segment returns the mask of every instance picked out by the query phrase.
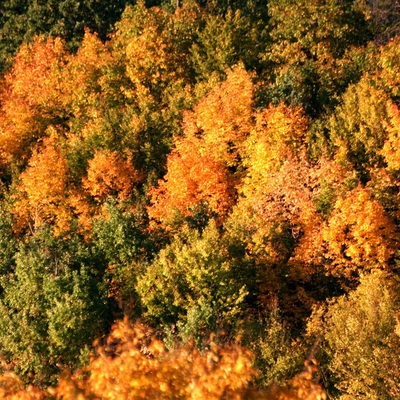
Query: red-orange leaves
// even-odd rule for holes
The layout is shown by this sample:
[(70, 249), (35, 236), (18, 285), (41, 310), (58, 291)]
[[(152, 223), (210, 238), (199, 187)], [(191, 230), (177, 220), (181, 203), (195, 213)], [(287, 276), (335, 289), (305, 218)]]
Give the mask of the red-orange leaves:
[(56, 101), (58, 86), (61, 82), (56, 79), (56, 72), (61, 70), (67, 54), (61, 39), (57, 38), (55, 39), (38, 37), (31, 45), (23, 45), (16, 57), (12, 71), (6, 78), (10, 84), (15, 95), (24, 97), (31, 105), (41, 105), (44, 109), (52, 104)]
[(89, 162), (87, 177), (83, 181), (83, 185), (90, 195), (99, 201), (104, 200), (111, 195), (117, 195), (120, 200), (127, 199), (132, 193), (134, 186), (140, 179), (140, 174), (134, 168), (130, 159), (125, 160), (117, 152), (103, 151), (97, 151), (94, 156)]
[(189, 135), (178, 142), (175, 151), (169, 156), (167, 166), (168, 172), (157, 188), (151, 189), (152, 205), (148, 210), (151, 217), (160, 221), (167, 225), (173, 222), (177, 215), (192, 216), (197, 206), (205, 206), (209, 211), (218, 215), (225, 215), (233, 204), (234, 198), (234, 183), (225, 164), (221, 161), (214, 158), (208, 151), (202, 139)]

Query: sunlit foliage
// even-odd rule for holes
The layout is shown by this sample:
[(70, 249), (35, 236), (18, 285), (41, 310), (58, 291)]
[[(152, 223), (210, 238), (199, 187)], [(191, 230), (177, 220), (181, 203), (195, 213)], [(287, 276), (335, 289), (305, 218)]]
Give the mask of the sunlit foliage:
[(142, 399), (155, 398), (196, 399), (200, 398), (215, 399), (243, 399), (245, 390), (255, 374), (255, 370), (251, 366), (252, 357), (250, 352), (235, 344), (223, 347), (210, 341), (207, 350), (201, 352), (190, 345), (184, 348), (167, 350), (161, 341), (154, 339), (146, 326), (139, 325), (132, 327), (126, 321), (118, 324), (109, 337), (105, 346), (99, 349), (98, 355), (91, 363), (88, 368), (89, 376), (88, 380), (81, 380), (79, 374), (69, 379), (61, 380), (54, 393), (64, 399), (94, 398), (109, 399)]
[(377, 268), (390, 269), (398, 247), (398, 235), (396, 227), (390, 220), (379, 203), (371, 197), (365, 189), (355, 188), (345, 199), (338, 199), (331, 216), (322, 232), (323, 239), (326, 247), (325, 255), (329, 261), (326, 267), (333, 275), (349, 278), (356, 277), (362, 271), (366, 272)]
[(371, 274), (363, 276), (359, 287), (347, 296), (341, 297), (328, 305), (326, 311), (316, 310), (309, 324), (310, 334), (322, 336), (323, 340), (322, 349), (328, 356), (325, 367), (333, 376), (331, 381), (341, 394), (340, 399), (346, 399), (364, 397), (386, 399), (398, 398), (399, 394), (399, 356), (396, 350), (399, 345), (399, 323), (397, 315), (399, 297), (398, 292), (398, 279), (383, 272), (376, 272)]
[(327, 399), (346, 399), (364, 397), (389, 399), (398, 397), (397, 291), (400, 260), (400, 110), (400, 56), (396, 4), (381, 0), (233, 0), (132, 1), (123, 11), (124, 0), (109, 2), (87, 0), (37, 1), (5, 0), (0, 5), (0, 71), (0, 118), (0, 398), (121, 399), (125, 398), (216, 399)]

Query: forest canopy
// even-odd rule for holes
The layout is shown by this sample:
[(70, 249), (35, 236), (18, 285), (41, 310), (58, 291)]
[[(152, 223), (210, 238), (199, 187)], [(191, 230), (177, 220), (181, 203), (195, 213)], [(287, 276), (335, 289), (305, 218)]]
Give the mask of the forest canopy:
[(400, 397), (399, 256), (400, 237), (400, 50), (398, 1), (324, 0), (92, 1), (30, 1), (6, 0), (0, 3), (0, 398), (9, 399), (165, 399), (395, 399)]

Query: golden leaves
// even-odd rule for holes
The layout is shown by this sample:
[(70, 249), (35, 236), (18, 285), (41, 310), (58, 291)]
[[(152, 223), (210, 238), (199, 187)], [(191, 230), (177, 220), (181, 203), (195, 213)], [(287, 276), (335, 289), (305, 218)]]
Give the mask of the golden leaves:
[(115, 195), (121, 200), (129, 198), (132, 194), (134, 186), (141, 178), (139, 172), (133, 166), (131, 158), (124, 160), (117, 152), (105, 151), (97, 151), (94, 156), (89, 162), (87, 177), (83, 179), (83, 186), (91, 196), (92, 196), (98, 201), (105, 200), (108, 196)]
[(400, 170), (400, 111), (398, 107), (394, 104), (390, 104), (388, 107), (389, 123), (385, 125), (388, 132), (388, 137), (380, 153), (380, 154), (384, 156), (389, 169), (392, 170)]
[(200, 100), (193, 113), (187, 114), (184, 123), (188, 131), (202, 134), (208, 153), (213, 153), (216, 158), (225, 162), (230, 166), (237, 164), (238, 157), (242, 156), (243, 151), (242, 146), (252, 126), (253, 104), (253, 94), (254, 88), (249, 73), (241, 66), (237, 66), (227, 73), (226, 81), (214, 87), (207, 96)]
[(245, 180), (246, 184), (243, 189), (245, 195), (250, 194), (250, 191), (257, 187), (262, 188), (270, 180), (273, 173), (278, 171), (285, 162), (298, 159), (301, 154), (305, 149), (305, 138), (308, 121), (300, 108), (291, 108), (282, 104), (276, 107), (270, 107), (261, 111), (256, 114), (256, 123), (249, 136), (245, 144), (246, 148), (246, 157), (245, 162), (248, 172)]
[(108, 339), (106, 346), (99, 349), (97, 358), (93, 359), (87, 370), (90, 374), (87, 380), (81, 381), (79, 372), (70, 378), (62, 380), (57, 388), (53, 392), (57, 398), (70, 399), (85, 399), (89, 398), (111, 400), (162, 398), (169, 399), (243, 399), (241, 394), (255, 375), (255, 370), (251, 367), (252, 359), (251, 353), (235, 344), (222, 347), (210, 341), (208, 350), (200, 351), (190, 346), (167, 350), (162, 342), (153, 338), (152, 333), (144, 326), (139, 324), (132, 326), (126, 320), (116, 325)]
[(350, 278), (361, 269), (365, 271), (377, 268), (388, 268), (397, 250), (399, 239), (395, 224), (389, 219), (380, 203), (372, 198), (366, 189), (358, 186), (344, 198), (340, 198), (336, 203), (331, 217), (322, 231), (322, 236), (326, 247), (325, 256), (331, 261), (327, 265), (328, 270), (335, 276), (343, 276)]
[(16, 230), (21, 229), (25, 226), (28, 225), (33, 233), (45, 222), (53, 222), (63, 231), (67, 224), (70, 217), (66, 207), (68, 169), (66, 160), (55, 140), (53, 136), (43, 140), (42, 146), (37, 148), (30, 160), (28, 168), (20, 175), (20, 183), (17, 188), (16, 201), (12, 211), (16, 218)]

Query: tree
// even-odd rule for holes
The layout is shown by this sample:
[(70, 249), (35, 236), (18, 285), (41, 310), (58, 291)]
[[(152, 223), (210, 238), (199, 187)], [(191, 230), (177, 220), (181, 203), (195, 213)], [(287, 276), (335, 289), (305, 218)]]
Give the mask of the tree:
[(385, 142), (380, 154), (384, 156), (388, 169), (394, 171), (400, 170), (400, 165), (399, 142), (400, 112), (399, 108), (394, 104), (392, 104), (388, 107), (389, 121), (386, 125), (386, 128), (388, 132), (387, 140)]
[(206, 220), (211, 217), (224, 217), (229, 211), (233, 204), (235, 196), (234, 185), (235, 181), (231, 177), (227, 166), (221, 161), (206, 153), (207, 147), (201, 138), (191, 136), (183, 139), (176, 144), (176, 148), (168, 158), (167, 168), (168, 172), (158, 186), (150, 190), (151, 204), (148, 210), (150, 218), (160, 222), (164, 228), (172, 227), (183, 218), (194, 218), (199, 213), (198, 218), (203, 214)]
[(341, 399), (359, 398), (392, 399), (399, 396), (400, 362), (398, 353), (394, 351), (399, 345), (399, 327), (397, 315), (399, 297), (398, 292), (398, 278), (381, 271), (362, 276), (358, 288), (347, 295), (338, 298), (329, 303), (325, 311), (319, 310), (315, 312), (309, 323), (309, 334), (320, 335), (323, 339), (321, 346), (327, 357), (323, 370), (327, 374), (331, 374), (330, 382), (335, 386)]
[(210, 13), (206, 14), (204, 29), (199, 30), (198, 37), (190, 49), (190, 58), (198, 81), (206, 81), (215, 76), (221, 79), (226, 77), (226, 71), (239, 63), (243, 63), (247, 70), (261, 70), (263, 66), (260, 56), (268, 39), (266, 31), (266, 24), (262, 17), (253, 13), (246, 14), (245, 10), (237, 9), (234, 11), (230, 7), (226, 13), (219, 12), (214, 15)]
[(209, 91), (198, 103), (194, 108), (194, 112), (187, 112), (184, 117), (184, 129), (185, 133), (195, 135), (202, 137), (209, 151), (216, 159), (224, 162), (234, 170), (240, 168), (241, 160), (243, 156), (243, 145), (253, 125), (253, 99), (254, 87), (251, 74), (247, 72), (243, 65), (239, 64), (232, 68), (226, 70), (227, 76), (225, 81), (218, 83), (211, 79), (210, 82), (212, 86)]
[(309, 218), (309, 214), (312, 209), (310, 173), (310, 167), (305, 157), (305, 140), (308, 121), (301, 109), (281, 105), (277, 107), (272, 106), (257, 113), (255, 126), (251, 131), (244, 145), (245, 152), (243, 163), (246, 168), (246, 174), (240, 189), (241, 196), (232, 215), (232, 221), (243, 221), (246, 232), (251, 233), (248, 239), (248, 248), (263, 258), (262, 254), (272, 262), (285, 263), (288, 259), (293, 248), (294, 238), (301, 230), (301, 225)]
[(387, 103), (389, 99), (385, 92), (375, 87), (372, 81), (367, 78), (363, 78), (358, 84), (350, 86), (343, 95), (341, 104), (337, 106), (329, 121), (330, 137), (338, 153), (345, 155), (347, 159), (358, 173), (360, 180), (365, 184), (369, 179), (369, 172), (374, 168), (378, 168), (383, 166), (382, 159), (380, 152), (383, 146), (387, 136), (387, 132), (385, 128), (385, 123), (388, 119), (387, 112)]
[(295, 374), (301, 370), (305, 356), (304, 342), (296, 341), (294, 338), (293, 331), (285, 319), (282, 317), (277, 305), (272, 303), (267, 311), (265, 308), (256, 318), (252, 323), (251, 328), (246, 328), (242, 341), (246, 346), (254, 352), (255, 356), (254, 364), (259, 372), (257, 379), (258, 384), (263, 387), (273, 387), (279, 385), (285, 386)]
[(117, 152), (97, 151), (94, 156), (89, 162), (87, 176), (83, 181), (83, 187), (99, 202), (110, 196), (116, 196), (121, 200), (125, 200), (132, 196), (134, 187), (141, 179), (140, 174), (134, 168), (130, 159), (124, 160)]
[(341, 92), (348, 83), (345, 78), (342, 82), (341, 61), (344, 57), (347, 48), (365, 43), (367, 38), (363, 26), (363, 15), (355, 9), (352, 0), (341, 1), (335, 0), (327, 0), (316, 2), (309, 0), (296, 1), (292, 0), (271, 0), (268, 5), (271, 20), (270, 24), (271, 28), (272, 47), (266, 51), (265, 56), (274, 66), (274, 76), (270, 95), (275, 103), (283, 101), (296, 106), (302, 105), (308, 114), (314, 116), (319, 115), (325, 107), (331, 105), (333, 95)]
[(125, 205), (112, 198), (106, 201), (103, 205), (101, 213), (93, 217), (90, 241), (98, 258), (104, 262), (107, 267), (104, 278), (109, 282), (109, 297), (115, 300), (119, 309), (116, 314), (122, 312), (125, 317), (135, 318), (140, 311), (140, 303), (136, 289), (137, 277), (142, 273), (146, 263), (151, 262), (158, 252), (160, 245), (160, 241), (158, 237), (148, 230), (148, 220), (145, 212), (136, 205), (136, 209), (132, 209), (132, 205), (128, 201)]
[(35, 35), (42, 34), (46, 36), (59, 37), (66, 41), (69, 49), (76, 50), (79, 46), (84, 35), (85, 28), (97, 33), (103, 41), (107, 39), (108, 35), (112, 30), (115, 22), (119, 19), (125, 7), (131, 1), (119, 0), (111, 2), (103, 1), (85, 0), (80, 2), (75, 0), (67, 0), (57, 1), (53, 0), (41, 1), (30, 0), (26, 1), (14, 0), (4, 0), (0, 6), (0, 71), (6, 70), (10, 65), (13, 56), (21, 44), (32, 41)]
[(344, 197), (337, 200), (333, 211), (324, 228), (321, 232), (325, 247), (324, 256), (328, 262), (324, 265), (330, 274), (351, 280), (356, 279), (363, 273), (376, 269), (391, 270), (398, 245), (399, 238), (395, 224), (390, 220), (379, 202), (371, 197), (368, 191), (361, 187), (357, 187)]
[(172, 87), (174, 82), (184, 80), (189, 84), (193, 79), (191, 66), (188, 60), (191, 44), (196, 40), (198, 27), (201, 23), (202, 16), (198, 7), (193, 4), (189, 3), (171, 13), (160, 7), (146, 8), (145, 3), (141, 1), (133, 7), (127, 7), (120, 21), (116, 26), (117, 30), (113, 37), (112, 44), (118, 55), (123, 60), (127, 77), (133, 86), (133, 91), (148, 93), (158, 101), (162, 99), (163, 93), (168, 87)]
[(169, 155), (167, 165), (167, 173), (157, 186), (149, 191), (152, 198), (149, 213), (150, 217), (162, 222), (165, 227), (174, 223), (179, 216), (188, 217), (193, 217), (197, 210), (202, 210), (210, 217), (223, 217), (228, 213), (235, 201), (235, 188), (239, 181), (242, 164), (244, 142), (252, 123), (252, 92), (253, 87), (249, 75), (240, 65), (228, 73), (227, 80), (213, 88), (198, 104), (193, 112), (189, 112), (185, 115), (184, 124), (185, 137), (176, 139), (174, 151)]
[(144, 315), (151, 320), (161, 323), (167, 333), (171, 324), (176, 327), (181, 338), (186, 341), (192, 337), (199, 339), (206, 337), (211, 332), (226, 328), (233, 329), (240, 318), (248, 291), (246, 280), (242, 278), (246, 271), (241, 271), (241, 266), (237, 265), (223, 246), (215, 222), (211, 221), (200, 235), (196, 230), (186, 231), (186, 237), (176, 237), (171, 244), (161, 251), (159, 255), (147, 268), (143, 275), (139, 277), (137, 287), (144, 310)]
[(17, 246), (17, 240), (14, 234), (13, 229), (13, 220), (12, 215), (9, 209), (9, 205), (7, 201), (3, 200), (0, 204), (0, 247), (0, 276), (9, 272), (13, 267), (15, 263), (14, 256), (16, 252)]
[[(46, 130), (51, 124), (63, 128), (65, 121), (65, 110), (62, 101), (62, 94), (60, 85), (61, 77), (61, 71), (65, 64), (67, 54), (62, 41), (58, 39), (50, 39), (46, 40), (42, 37), (38, 37), (32, 44), (22, 46), (16, 58), (11, 72), (6, 75), (2, 96), (2, 101), (0, 115), (1, 134), (0, 138), (1, 160), (2, 164), (16, 163), (27, 160), (30, 156), (31, 146), (40, 138), (46, 135)], [(34, 75), (35, 79), (30, 78)]]
[(54, 223), (56, 231), (68, 231), (72, 216), (68, 208), (68, 168), (66, 160), (54, 135), (45, 139), (41, 147), (38, 147), (30, 159), (28, 168), (20, 175), (20, 183), (17, 188), (16, 201), (12, 208), (12, 212), (15, 217), (15, 228), (20, 231), (29, 228), (32, 233), (36, 233), (43, 224)]
[(64, 368), (75, 368), (87, 361), (90, 351), (90, 346), (95, 337), (103, 331), (107, 314), (106, 286), (96, 279), (96, 260), (92, 259), (86, 245), (82, 244), (79, 236), (69, 237), (68, 242), (64, 237), (54, 238), (48, 229), (42, 228), (42, 232), (20, 246), (15, 256), (16, 262), (15, 269), (1, 278), (0, 315), (0, 332), (1, 340), (0, 351), (8, 363), (13, 364), (13, 370), (27, 382), (42, 386), (55, 383), (56, 376)]
[(400, 96), (399, 85), (398, 71), (399, 72), (398, 62), (400, 55), (400, 43), (398, 38), (395, 38), (385, 45), (379, 47), (379, 53), (377, 57), (377, 67), (375, 73), (376, 80), (379, 87), (390, 95), (391, 99), (395, 100)]
[(301, 108), (293, 108), (281, 104), (277, 107), (271, 106), (260, 111), (256, 115), (256, 123), (245, 143), (246, 156), (244, 161), (247, 168), (246, 186), (243, 190), (245, 195), (247, 195), (246, 191), (256, 188), (261, 188), (269, 179), (269, 174), (276, 172), (284, 165), (286, 161), (292, 157), (296, 159), (300, 158), (305, 149), (305, 145), (306, 133), (309, 121)]
[[(134, 7), (128, 7), (119, 23), (110, 44), (113, 62), (104, 77), (105, 87), (110, 93), (113, 101), (112, 112), (109, 108), (105, 109), (107, 128), (104, 133), (108, 135), (111, 130), (115, 139), (111, 143), (122, 143), (134, 153), (135, 166), (154, 184), (165, 172), (166, 155), (171, 151), (172, 136), (180, 136), (182, 132), (181, 121), (183, 110), (190, 107), (192, 103), (192, 90), (190, 83), (191, 70), (187, 62), (186, 51), (200, 16), (196, 7), (186, 7), (171, 14), (158, 7), (147, 9), (142, 1)], [(186, 16), (190, 24), (186, 27), (181, 20)]]
[(69, 117), (68, 126), (72, 134), (80, 134), (84, 124), (89, 121), (103, 117), (104, 108), (111, 105), (109, 101), (110, 94), (107, 87), (105, 75), (112, 66), (114, 62), (111, 52), (107, 45), (103, 44), (98, 36), (86, 30), (79, 48), (76, 53), (69, 54), (63, 69), (61, 78), (59, 83), (61, 91), (60, 95), (67, 115)]
[[(343, 161), (340, 157), (331, 159), (323, 157), (317, 163), (309, 164), (308, 167), (304, 172), (305, 176), (301, 177), (298, 186), (303, 182), (308, 182), (308, 197), (304, 198), (300, 203), (303, 209), (302, 213), (304, 214), (301, 234), (300, 234), (291, 258), (289, 262), (294, 268), (294, 273), (301, 275), (301, 271), (306, 272), (316, 271), (320, 278), (325, 274), (323, 268), (324, 261), (322, 256), (323, 238), (321, 234), (327, 221), (331, 217), (338, 199), (345, 198), (352, 189), (356, 187), (359, 183), (355, 172), (350, 164)], [(314, 277), (312, 281), (319, 282), (315, 288), (322, 294), (323, 292), (319, 286), (322, 285), (326, 288), (326, 281), (324, 285)], [(332, 286), (327, 292), (330, 297), (335, 291)]]

